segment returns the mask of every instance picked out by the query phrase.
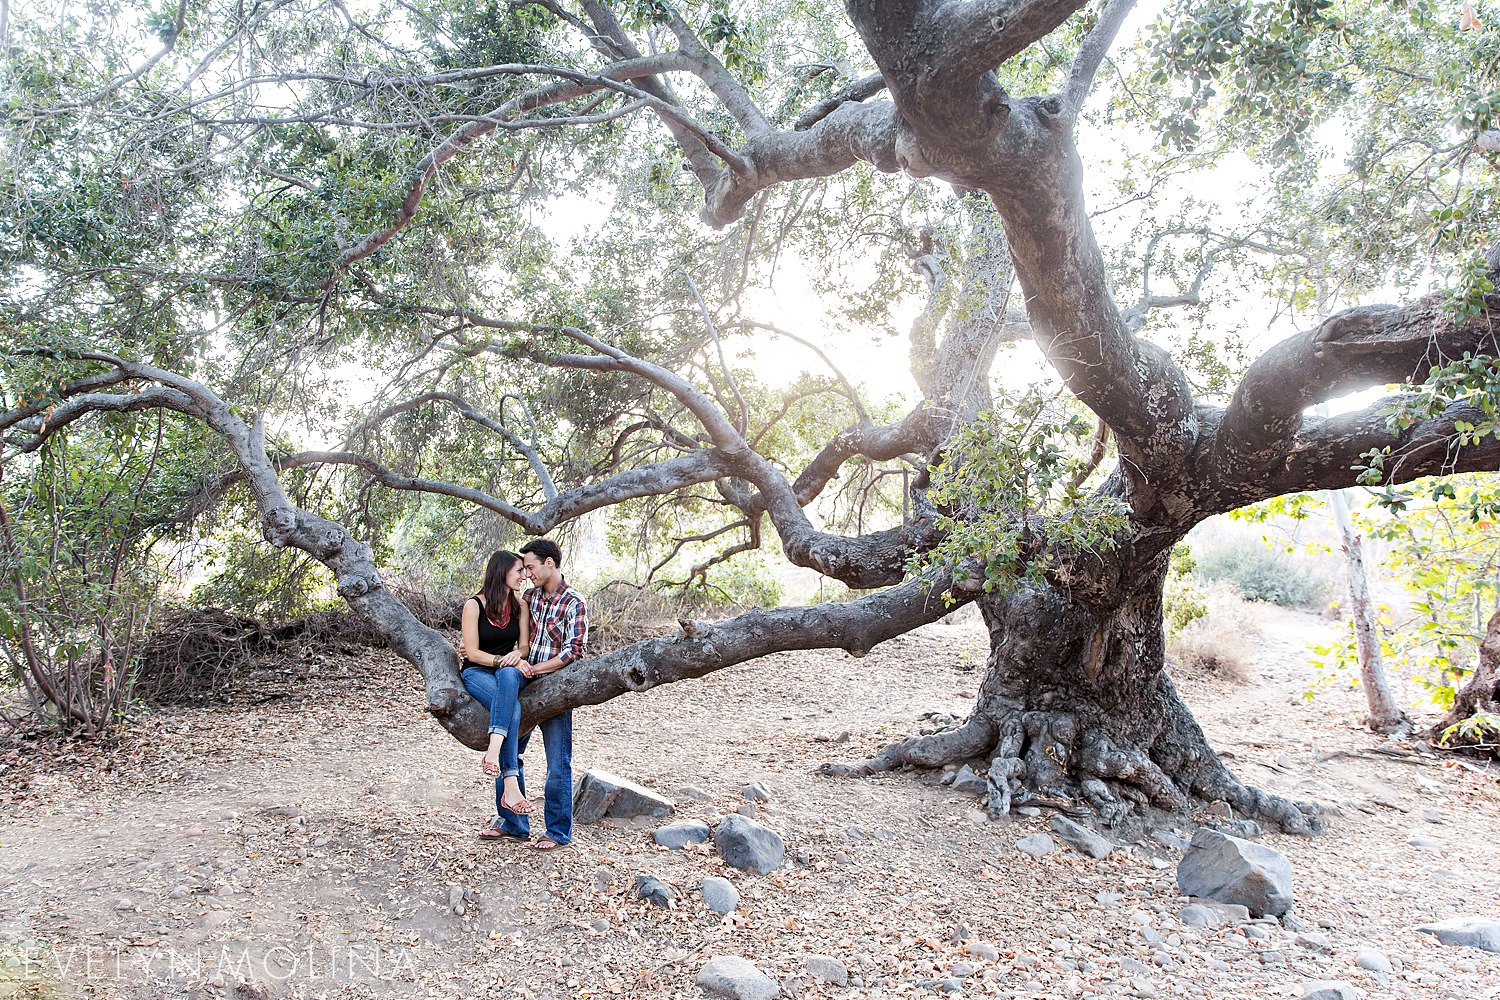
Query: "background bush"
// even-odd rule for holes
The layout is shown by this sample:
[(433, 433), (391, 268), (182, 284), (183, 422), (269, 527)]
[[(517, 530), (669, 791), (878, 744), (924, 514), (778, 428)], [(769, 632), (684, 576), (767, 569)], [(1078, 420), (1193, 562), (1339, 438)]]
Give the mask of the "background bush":
[(1273, 551), (1261, 542), (1247, 540), (1223, 543), (1196, 552), (1196, 573), (1201, 580), (1229, 582), (1246, 600), (1267, 602), (1290, 608), (1318, 609), (1327, 601), (1330, 589), (1328, 582), (1309, 561), (1296, 555)]

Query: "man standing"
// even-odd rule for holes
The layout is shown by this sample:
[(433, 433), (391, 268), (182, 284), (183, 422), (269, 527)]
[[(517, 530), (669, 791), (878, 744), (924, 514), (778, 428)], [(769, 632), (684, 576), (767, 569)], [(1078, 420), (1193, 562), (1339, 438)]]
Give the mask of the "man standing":
[[(524, 595), (530, 611), (532, 637), (528, 656), (517, 665), (525, 684), (567, 666), (582, 655), (587, 638), (586, 604), (582, 596), (567, 583), (561, 571), (562, 554), (558, 544), (546, 539), (535, 539), (520, 548), (525, 569), (534, 586)], [(566, 711), (540, 724), (547, 763), (544, 809), (546, 834), (530, 845), (536, 850), (551, 850), (568, 844), (572, 838), (572, 711)], [(528, 839), (530, 834), (529, 817), (501, 808), (498, 815), (499, 835)], [(524, 764), (517, 763), (521, 792), (525, 794)], [(529, 732), (520, 738), (519, 753), (524, 755), (530, 736)]]

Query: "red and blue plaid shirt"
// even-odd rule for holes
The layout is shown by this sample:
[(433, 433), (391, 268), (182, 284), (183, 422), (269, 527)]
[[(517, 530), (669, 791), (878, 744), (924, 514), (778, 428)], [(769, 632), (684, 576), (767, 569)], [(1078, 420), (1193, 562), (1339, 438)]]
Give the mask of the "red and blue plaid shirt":
[(558, 656), (565, 666), (582, 656), (587, 638), (587, 621), (586, 604), (582, 596), (564, 580), (556, 592), (549, 597), (541, 586), (532, 587), (524, 595), (530, 610), (532, 629), (532, 636), (528, 659), (533, 665)]

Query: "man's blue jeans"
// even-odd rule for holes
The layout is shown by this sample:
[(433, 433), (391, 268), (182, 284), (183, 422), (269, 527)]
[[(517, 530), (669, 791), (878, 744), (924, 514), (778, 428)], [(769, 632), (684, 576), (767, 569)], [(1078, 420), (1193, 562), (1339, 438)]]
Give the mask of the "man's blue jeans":
[[(529, 743), (530, 733), (517, 739), (520, 726), (519, 693), (531, 681), (511, 667), (492, 670), (470, 667), (462, 672), (462, 680), (472, 696), (491, 709), (491, 732), (505, 733), (500, 756), (501, 776), (496, 779), (496, 807), (503, 832), (514, 836), (530, 837), (529, 817), (506, 810), (502, 805), (504, 777), (517, 775), (522, 795), (526, 789), (524, 771), (520, 758)], [(570, 842), (572, 834), (572, 718), (570, 710), (543, 722), (539, 727), (542, 733), (547, 764), (544, 805), (547, 837), (560, 845)]]

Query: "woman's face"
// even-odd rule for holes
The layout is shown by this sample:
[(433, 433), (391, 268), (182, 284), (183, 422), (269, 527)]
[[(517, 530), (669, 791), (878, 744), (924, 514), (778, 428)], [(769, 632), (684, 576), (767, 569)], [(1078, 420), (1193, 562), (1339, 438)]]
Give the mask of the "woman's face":
[(515, 591), (521, 588), (525, 575), (525, 571), (523, 563), (519, 560), (516, 560), (505, 574), (505, 584), (510, 590)]

